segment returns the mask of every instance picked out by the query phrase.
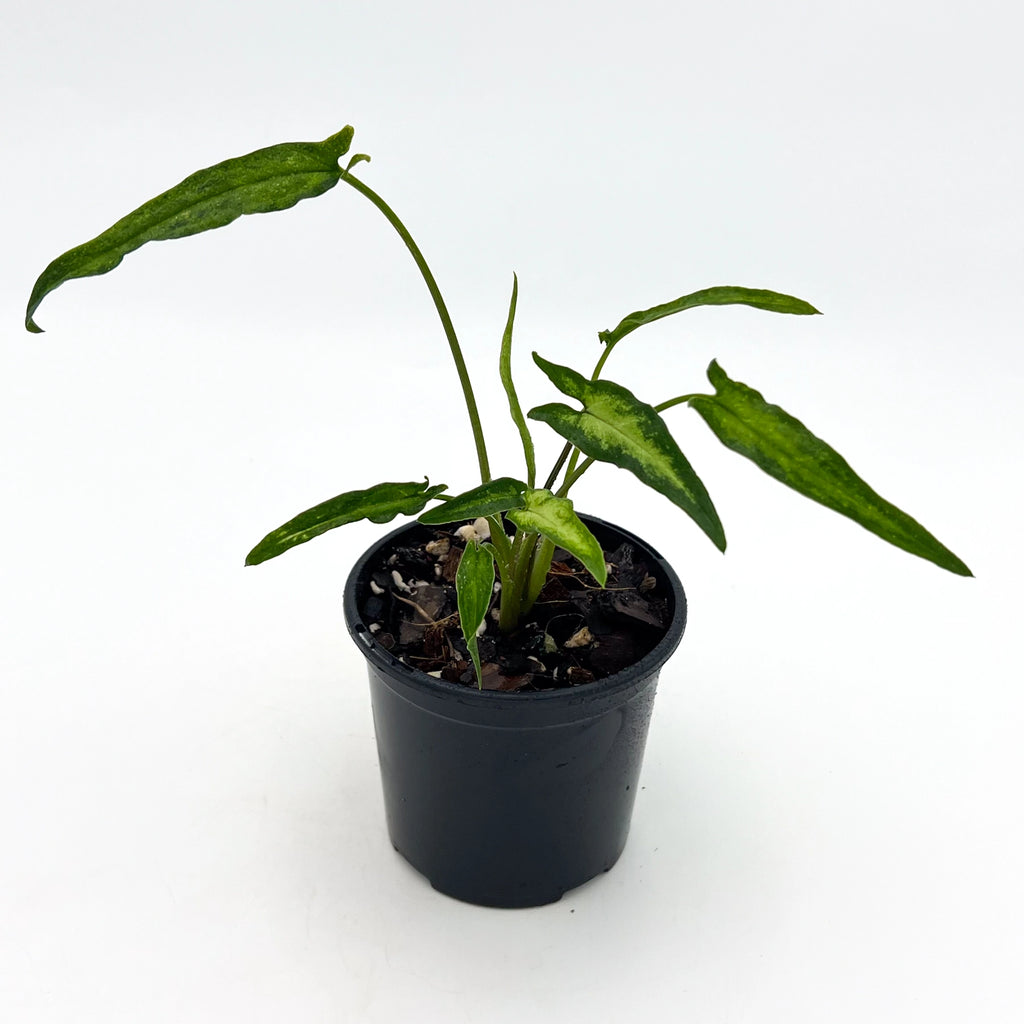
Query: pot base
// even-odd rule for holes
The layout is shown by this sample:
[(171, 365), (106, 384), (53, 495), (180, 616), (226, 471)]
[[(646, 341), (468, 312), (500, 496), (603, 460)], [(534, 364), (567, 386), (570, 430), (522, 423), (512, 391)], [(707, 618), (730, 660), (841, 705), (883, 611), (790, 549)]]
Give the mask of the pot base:
[(394, 848), (439, 891), (466, 902), (495, 907), (526, 907), (557, 901), (565, 893), (613, 867), (625, 847), (656, 688), (656, 677), (633, 689), (615, 708), (563, 723), (517, 725), (514, 707), (498, 726), (462, 721), (412, 705), (381, 676), (371, 682), (374, 721), (378, 744), (389, 834)]
[(663, 639), (635, 665), (600, 680), (571, 688), (524, 694), (477, 690), (431, 677), (394, 658), (375, 641), (357, 606), (356, 595), (365, 592), (367, 565), (375, 563), (382, 550), (400, 543), (409, 526), (382, 539), (355, 567), (346, 586), (346, 621), (367, 656), (372, 705), (389, 835), (394, 848), (440, 892), (465, 902), (491, 907), (522, 908), (548, 904), (614, 866), (625, 847), (660, 669), (683, 635), (686, 613), (685, 597), (676, 575), (657, 553), (626, 532), (586, 516), (588, 525), (608, 551), (626, 540), (638, 546), (660, 586), (670, 595), (670, 624)]

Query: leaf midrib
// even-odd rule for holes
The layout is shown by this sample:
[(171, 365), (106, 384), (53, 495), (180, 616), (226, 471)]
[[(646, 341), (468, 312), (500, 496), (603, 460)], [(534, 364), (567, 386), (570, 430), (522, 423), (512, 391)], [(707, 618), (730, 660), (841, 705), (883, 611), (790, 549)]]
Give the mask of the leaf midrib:
[[(232, 192), (236, 192), (246, 188), (257, 186), (277, 178), (283, 179), (289, 177), (319, 173), (329, 175), (334, 173), (320, 168), (320, 170), (292, 171), (276, 174), (269, 174), (264, 177), (254, 179), (244, 185), (237, 185), (225, 188), (219, 191), (204, 195), (202, 199), (185, 206), (179, 207), (178, 212), (214, 201)], [(154, 222), (146, 231), (152, 231), (174, 219), (175, 214), (171, 214), (158, 221)], [(105, 232), (93, 239), (93, 243), (100, 240)], [(304, 197), (298, 197), (292, 205), (297, 205)], [(341, 181), (342, 174), (339, 166), (337, 179)], [(122, 221), (129, 220), (134, 214), (128, 214)], [(133, 237), (137, 237), (143, 232), (137, 232)], [(247, 215), (243, 210), (238, 216)], [(155, 241), (173, 239), (149, 239)]]

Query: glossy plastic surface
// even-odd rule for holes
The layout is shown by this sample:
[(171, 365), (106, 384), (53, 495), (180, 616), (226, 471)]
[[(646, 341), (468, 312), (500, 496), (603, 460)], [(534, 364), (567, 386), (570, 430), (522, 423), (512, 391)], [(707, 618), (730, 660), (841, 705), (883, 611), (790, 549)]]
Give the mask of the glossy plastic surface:
[(374, 641), (357, 608), (369, 564), (400, 535), (423, 527), (408, 526), (382, 539), (355, 566), (345, 588), (346, 624), (366, 655), (389, 833), (394, 847), (441, 892), (472, 903), (500, 907), (527, 907), (551, 902), (614, 865), (626, 843), (660, 668), (679, 642), (685, 625), (686, 605), (682, 587), (672, 569), (644, 543), (627, 532), (587, 517), (587, 522), (608, 551), (627, 539), (642, 551), (659, 583), (672, 596), (671, 624), (663, 640), (637, 665), (593, 684), (536, 694), (482, 692), (437, 680), (394, 659)]

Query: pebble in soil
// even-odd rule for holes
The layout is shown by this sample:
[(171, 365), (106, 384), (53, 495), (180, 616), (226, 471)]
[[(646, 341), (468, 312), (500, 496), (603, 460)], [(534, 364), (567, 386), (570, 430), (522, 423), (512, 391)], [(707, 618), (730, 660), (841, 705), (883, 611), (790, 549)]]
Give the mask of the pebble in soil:
[[(567, 551), (556, 549), (547, 581), (524, 623), (512, 633), (500, 634), (496, 621), (497, 594), (479, 643), (484, 689), (527, 692), (572, 687), (606, 677), (636, 662), (652, 649), (663, 636), (668, 623), (667, 603), (647, 565), (636, 557), (634, 546), (625, 543), (604, 555), (610, 569), (605, 589), (600, 588), (588, 572)], [(419, 540), (392, 550), (371, 568), (369, 585), (362, 602), (363, 615), (377, 641), (405, 663), (445, 680), (475, 687), (477, 682), (459, 625), (454, 581), (464, 542), (453, 532), (425, 529)]]

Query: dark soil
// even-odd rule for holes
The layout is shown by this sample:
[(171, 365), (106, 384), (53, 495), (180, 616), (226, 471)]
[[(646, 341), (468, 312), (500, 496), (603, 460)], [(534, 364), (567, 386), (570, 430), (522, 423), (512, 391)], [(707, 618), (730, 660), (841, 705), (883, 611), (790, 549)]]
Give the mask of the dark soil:
[[(557, 548), (548, 579), (526, 622), (513, 634), (501, 635), (497, 628), (497, 594), (479, 642), (484, 689), (511, 691), (549, 690), (585, 684), (617, 672), (644, 657), (664, 635), (669, 619), (666, 598), (658, 593), (658, 583), (642, 560), (635, 560), (634, 546), (627, 543), (604, 555), (610, 567), (605, 589), (601, 589), (591, 575), (568, 553)], [(363, 599), (362, 612), (377, 642), (407, 664), (444, 679), (476, 687), (475, 673), (459, 627), (454, 580), (464, 543), (449, 530), (426, 530), (422, 542), (395, 549), (369, 570), (371, 583)]]

